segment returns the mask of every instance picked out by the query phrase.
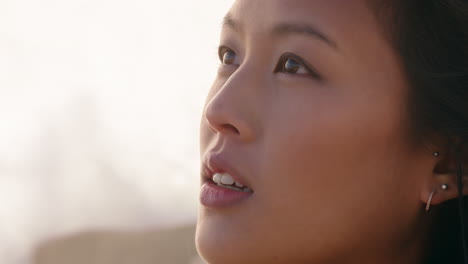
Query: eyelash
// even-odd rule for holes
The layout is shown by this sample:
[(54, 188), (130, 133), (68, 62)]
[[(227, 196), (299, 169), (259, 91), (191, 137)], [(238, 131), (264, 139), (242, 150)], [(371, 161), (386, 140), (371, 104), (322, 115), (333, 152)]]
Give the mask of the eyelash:
[[(302, 66), (304, 67), (308, 74), (309, 75), (313, 78), (318, 80), (322, 80), (322, 78), (314, 68), (303, 59), (300, 57), (292, 53), (287, 53), (283, 54), (279, 59), (278, 64), (275, 66), (274, 73), (278, 73), (282, 71), (284, 66), (287, 61), (287, 60), (291, 59), (297, 62)], [(218, 54), (221, 65), (231, 65), (229, 64), (224, 64), (224, 57), (225, 53), (229, 51), (234, 53), (235, 54), (236, 54), (233, 50), (225, 46), (220, 46), (218, 50)], [(286, 74), (290, 74), (295, 75), (297, 74), (283, 72)]]
[(233, 50), (225, 46), (220, 46), (218, 50), (218, 56), (221, 64), (224, 65), (225, 65), (224, 62), (224, 57), (225, 53), (229, 51), (232, 52), (237, 55)]
[[(319, 80), (323, 79), (321, 77), (314, 68), (303, 59), (300, 57), (292, 53), (284, 53), (280, 58), (276, 67), (275, 68), (274, 72), (276, 73), (280, 72), (285, 69), (284, 68), (286, 62), (290, 59), (291, 59), (297, 62), (302, 66), (303, 66), (309, 75), (314, 78)], [(288, 74), (293, 74), (291, 73), (285, 73)]]

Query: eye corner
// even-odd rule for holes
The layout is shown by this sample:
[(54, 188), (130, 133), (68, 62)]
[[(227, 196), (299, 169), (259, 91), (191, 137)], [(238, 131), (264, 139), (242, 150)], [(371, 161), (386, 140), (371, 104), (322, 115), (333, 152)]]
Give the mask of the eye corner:
[(220, 45), (218, 48), (218, 57), (221, 62), (223, 61), (223, 56), (225, 51), (229, 50), (229, 48), (223, 45)]

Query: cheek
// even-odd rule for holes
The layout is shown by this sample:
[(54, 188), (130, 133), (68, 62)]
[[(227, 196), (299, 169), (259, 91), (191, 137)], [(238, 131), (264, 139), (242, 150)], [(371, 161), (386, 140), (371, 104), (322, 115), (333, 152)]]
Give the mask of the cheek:
[[(336, 105), (329, 103), (333, 101), (322, 98), (312, 103), (297, 104), (294, 109), (278, 112), (266, 124), (263, 151), (260, 156), (264, 158), (260, 164), (264, 164), (258, 180), (262, 182), (262, 188), (257, 191), (267, 211), (278, 219), (278, 224), (286, 224), (298, 227), (298, 235), (307, 226), (323, 226), (325, 230), (342, 227), (344, 232), (358, 229), (369, 223), (368, 219), (381, 213), (382, 205), (388, 197), (380, 190), (397, 188), (397, 177), (405, 176), (394, 169), (402, 166), (396, 158), (404, 146), (400, 116), (395, 107), (384, 108), (381, 104), (367, 104), (365, 108), (357, 104), (336, 101)], [(349, 219), (348, 225), (343, 225), (342, 219)], [(386, 109), (384, 116), (379, 109)], [(348, 227), (354, 225), (353, 230)]]

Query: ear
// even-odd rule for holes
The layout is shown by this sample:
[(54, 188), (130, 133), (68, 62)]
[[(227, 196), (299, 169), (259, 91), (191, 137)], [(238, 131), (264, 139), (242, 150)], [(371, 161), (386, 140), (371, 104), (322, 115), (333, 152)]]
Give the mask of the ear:
[[(468, 178), (468, 163), (466, 158), (462, 160), (463, 154), (459, 157), (447, 151), (446, 153), (440, 152), (434, 152), (434, 159), (436, 159), (432, 175), (426, 178), (426, 180), (422, 190), (420, 199), (425, 204), (427, 204), (432, 193), (431, 205), (435, 205), (440, 204), (446, 201), (457, 198), (459, 196), (458, 187), (458, 172), (461, 165), (463, 176), (463, 181), (465, 182)], [(464, 183), (463, 190), (463, 195), (468, 195), (468, 183)]]

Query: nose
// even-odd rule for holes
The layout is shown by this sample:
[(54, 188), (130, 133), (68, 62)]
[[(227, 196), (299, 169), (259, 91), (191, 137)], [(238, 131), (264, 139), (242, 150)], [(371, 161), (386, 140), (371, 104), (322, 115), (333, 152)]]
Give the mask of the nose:
[(255, 138), (255, 121), (256, 112), (254, 98), (255, 89), (247, 85), (248, 79), (242, 74), (238, 74), (234, 73), (224, 84), (216, 90), (212, 96), (208, 99), (205, 107), (204, 116), (209, 128), (216, 133), (243, 141), (249, 141)]

